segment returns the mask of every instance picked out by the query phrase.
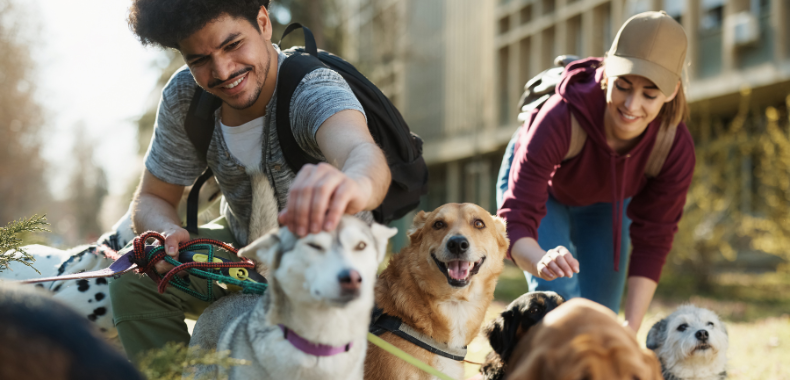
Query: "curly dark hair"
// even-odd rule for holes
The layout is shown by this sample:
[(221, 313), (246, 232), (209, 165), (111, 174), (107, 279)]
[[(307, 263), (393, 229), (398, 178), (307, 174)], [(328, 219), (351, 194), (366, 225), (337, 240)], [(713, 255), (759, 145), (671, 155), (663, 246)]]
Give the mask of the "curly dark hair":
[(257, 29), (257, 17), (261, 6), (268, 8), (270, 0), (133, 0), (128, 19), (129, 27), (138, 37), (144, 45), (155, 45), (178, 49), (178, 42), (188, 37), (202, 28), (207, 24), (225, 14), (238, 18), (246, 19)]

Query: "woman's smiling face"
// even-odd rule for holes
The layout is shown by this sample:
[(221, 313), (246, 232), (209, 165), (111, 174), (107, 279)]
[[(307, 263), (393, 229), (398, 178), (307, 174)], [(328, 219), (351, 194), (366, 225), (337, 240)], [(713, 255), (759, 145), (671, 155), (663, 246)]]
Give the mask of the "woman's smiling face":
[(619, 151), (623, 144), (633, 141), (642, 134), (650, 122), (654, 120), (661, 110), (662, 106), (676, 97), (679, 86), (679, 81), (674, 93), (668, 96), (661, 92), (655, 84), (646, 78), (638, 75), (626, 75), (618, 77), (609, 77), (607, 85), (607, 108), (605, 118), (606, 135), (607, 139), (614, 150)]

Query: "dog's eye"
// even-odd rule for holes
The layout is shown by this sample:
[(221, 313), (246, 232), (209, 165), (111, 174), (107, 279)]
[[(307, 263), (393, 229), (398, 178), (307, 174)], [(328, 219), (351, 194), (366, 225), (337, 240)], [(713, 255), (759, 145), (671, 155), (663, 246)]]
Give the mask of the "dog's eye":
[(687, 323), (686, 325), (685, 323), (678, 326), (677, 330), (682, 332), (686, 330), (689, 327)]
[(474, 225), (474, 227), (478, 229), (482, 229), (485, 228), (485, 223), (481, 220), (477, 219), (479, 220), (475, 220)]
[(530, 308), (528, 312), (531, 314), (535, 314), (539, 312), (539, 308), (536, 306), (532, 306), (534, 307)]
[(323, 247), (317, 244), (313, 243), (307, 243), (307, 245), (319, 251), (323, 251), (324, 250)]
[(356, 250), (360, 251), (365, 249), (367, 245), (366, 244), (365, 242), (360, 242), (356, 245), (355, 250)]
[(437, 221), (433, 224), (433, 228), (437, 230), (443, 229), (446, 225), (443, 221)]
[(712, 322), (708, 322), (707, 325), (711, 327), (714, 327), (714, 323)]

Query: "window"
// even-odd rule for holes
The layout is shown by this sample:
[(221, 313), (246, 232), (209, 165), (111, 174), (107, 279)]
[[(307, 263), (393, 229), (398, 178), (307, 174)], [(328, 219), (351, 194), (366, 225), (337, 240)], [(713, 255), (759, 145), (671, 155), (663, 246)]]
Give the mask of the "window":
[(626, 0), (625, 7), (625, 19), (629, 18), (634, 15), (645, 12), (653, 10), (652, 7), (651, 0)]
[(579, 15), (568, 20), (567, 29), (567, 36), (566, 51), (559, 53), (562, 54), (571, 54), (579, 56), (583, 56), (583, 46), (582, 25), (581, 16)]
[(508, 32), (510, 28), (510, 20), (509, 16), (505, 16), (499, 20), (499, 32), (500, 34), (504, 34)]
[(725, 0), (702, 0), (701, 5), (701, 17), (700, 27), (702, 31), (719, 30), (719, 32), (723, 24), (723, 20)]
[(532, 19), (532, 5), (527, 5), (520, 10), (520, 24), (525, 24), (531, 21)]
[(555, 10), (555, 0), (543, 0), (543, 15), (549, 14), (554, 12)]
[(509, 83), (509, 79), (508, 75), (509, 71), (509, 65), (510, 53), (508, 47), (504, 47), (499, 50), (498, 59), (498, 81), (497, 85), (498, 89), (499, 115), (499, 125), (507, 125), (515, 116), (511, 117), (511, 109), (510, 104), (511, 102), (508, 95)]
[[(519, 52), (520, 50), (519, 67), (519, 85), (524, 84), (530, 79), (532, 74), (531, 65), (531, 41), (530, 37), (526, 37), (520, 41)], [(519, 112), (521, 111), (517, 110)]]
[(543, 31), (543, 36), (541, 56), (541, 67), (537, 68), (540, 71), (550, 68), (554, 66), (553, 62), (558, 53), (556, 50), (555, 37), (555, 27), (549, 27)]
[(699, 51), (697, 55), (699, 63), (696, 69), (697, 75), (702, 78), (716, 76), (722, 71), (723, 45), (722, 29), (723, 23), (723, 15), (725, 0), (702, 0), (700, 3), (700, 24), (698, 46)]
[(663, 0), (663, 7), (662, 9), (666, 11), (669, 16), (673, 17), (678, 23), (682, 24), (682, 15), (686, 7), (687, 0)]

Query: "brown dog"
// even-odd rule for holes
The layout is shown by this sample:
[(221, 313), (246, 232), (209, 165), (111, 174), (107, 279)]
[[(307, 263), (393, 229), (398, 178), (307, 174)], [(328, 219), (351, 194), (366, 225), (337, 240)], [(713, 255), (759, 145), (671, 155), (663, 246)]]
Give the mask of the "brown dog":
[[(497, 279), (502, 270), (508, 243), (504, 221), (475, 204), (446, 204), (429, 213), (421, 212), (415, 217), (409, 233), (410, 244), (393, 257), (389, 265), (380, 276), (376, 285), (376, 304), (388, 316), (398, 318), (416, 335), (425, 338), (442, 351), (463, 355), (465, 348), (479, 332), (485, 313), (492, 299)], [(373, 345), (369, 345), (365, 365), (365, 379), (375, 380), (414, 379), (430, 379), (431, 376)], [(463, 363), (432, 352), (391, 332), (385, 332), (380, 337), (455, 379), (463, 377)]]
[(566, 302), (545, 316), (542, 322), (531, 329), (517, 347), (508, 363), (509, 371), (508, 380), (534, 379), (549, 380), (583, 379), (594, 380), (662, 380), (660, 363), (652, 352), (639, 346), (632, 331), (618, 322), (614, 313), (606, 307), (588, 300), (576, 298)]

